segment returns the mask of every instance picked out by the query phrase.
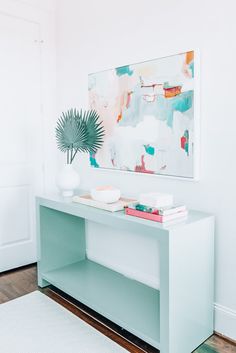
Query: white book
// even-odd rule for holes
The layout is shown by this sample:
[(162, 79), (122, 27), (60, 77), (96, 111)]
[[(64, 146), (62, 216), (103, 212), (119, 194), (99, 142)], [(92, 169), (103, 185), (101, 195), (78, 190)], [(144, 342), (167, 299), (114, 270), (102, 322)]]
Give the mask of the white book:
[(160, 208), (173, 205), (173, 196), (174, 195), (170, 194), (155, 192), (152, 192), (148, 193), (141, 193), (139, 197), (139, 203), (147, 206), (156, 208)]
[(164, 216), (169, 215), (175, 214), (181, 212), (183, 212), (187, 210), (186, 205), (175, 205), (173, 206), (161, 208), (159, 210), (159, 214)]
[(105, 203), (98, 201), (96, 201), (92, 199), (91, 195), (87, 194), (86, 195), (76, 196), (73, 197), (73, 202), (75, 202), (79, 203), (93, 207), (98, 208), (112, 212), (120, 211), (124, 209), (126, 207), (136, 202), (138, 200), (130, 199), (122, 197), (116, 202), (108, 204), (109, 203)]

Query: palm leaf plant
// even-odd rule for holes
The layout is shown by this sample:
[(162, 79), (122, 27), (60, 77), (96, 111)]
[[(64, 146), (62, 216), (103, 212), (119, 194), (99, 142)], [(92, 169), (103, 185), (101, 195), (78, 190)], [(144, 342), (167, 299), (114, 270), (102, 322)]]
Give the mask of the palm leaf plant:
[(101, 147), (103, 143), (103, 139), (105, 132), (104, 128), (101, 121), (99, 121), (99, 117), (98, 113), (94, 110), (90, 110), (82, 112), (82, 110), (71, 109), (66, 112), (63, 112), (60, 118), (58, 119), (56, 127), (56, 137), (58, 149), (67, 154), (67, 164), (71, 164), (75, 157), (78, 152), (96, 153), (97, 150)]

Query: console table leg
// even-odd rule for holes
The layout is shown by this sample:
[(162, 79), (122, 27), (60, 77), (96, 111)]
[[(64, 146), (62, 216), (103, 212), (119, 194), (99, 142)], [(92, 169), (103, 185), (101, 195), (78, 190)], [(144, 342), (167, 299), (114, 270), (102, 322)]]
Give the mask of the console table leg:
[(38, 286), (42, 288), (46, 287), (50, 285), (50, 283), (43, 279), (38, 277)]
[(169, 325), (170, 327), (169, 318), (169, 261), (169, 241), (168, 237), (163, 238), (163, 239), (160, 243), (160, 353), (172, 353), (170, 350), (170, 342)]
[(46, 280), (42, 278), (41, 273), (40, 265), (38, 262), (37, 269), (37, 280), (38, 286), (42, 288), (46, 287), (50, 285), (50, 283), (46, 281)]

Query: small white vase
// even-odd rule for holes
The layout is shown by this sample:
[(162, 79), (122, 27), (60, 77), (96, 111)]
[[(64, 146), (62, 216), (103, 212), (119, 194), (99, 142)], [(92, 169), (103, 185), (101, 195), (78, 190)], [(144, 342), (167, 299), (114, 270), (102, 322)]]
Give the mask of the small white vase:
[(63, 197), (70, 197), (74, 195), (74, 190), (79, 186), (80, 182), (80, 178), (78, 174), (74, 169), (72, 165), (73, 164), (66, 164), (59, 174), (57, 178), (57, 185), (61, 191)]

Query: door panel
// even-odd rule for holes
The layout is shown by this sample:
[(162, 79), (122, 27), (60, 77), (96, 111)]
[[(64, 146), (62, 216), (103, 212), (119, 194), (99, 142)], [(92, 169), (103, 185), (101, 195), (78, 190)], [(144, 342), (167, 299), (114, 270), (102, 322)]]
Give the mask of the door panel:
[(40, 87), (41, 83), (40, 76), (40, 32), (39, 24), (28, 21), (24, 19), (13, 17), (0, 13), (0, 124), (1, 128), (0, 139), (0, 272), (36, 261), (36, 247), (34, 201), (34, 195), (42, 190), (42, 170), (41, 141)]
[(0, 233), (2, 234), (1, 239), (1, 246), (4, 246), (20, 242), (23, 242), (31, 239), (30, 224), (29, 190), (29, 186), (19, 186), (21, 187), (2, 188), (0, 191)]

